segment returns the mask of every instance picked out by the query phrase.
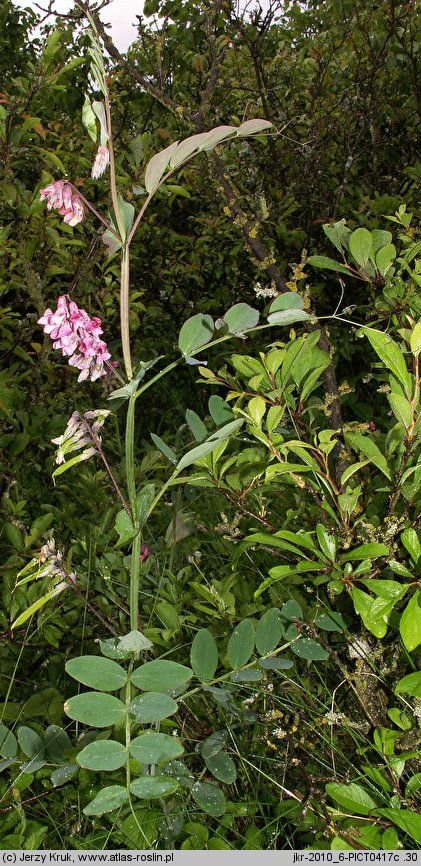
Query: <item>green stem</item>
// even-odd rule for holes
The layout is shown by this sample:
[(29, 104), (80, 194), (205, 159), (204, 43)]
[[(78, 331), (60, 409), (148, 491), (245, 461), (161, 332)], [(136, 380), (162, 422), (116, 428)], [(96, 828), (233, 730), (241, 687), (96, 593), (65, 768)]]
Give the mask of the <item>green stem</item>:
[(153, 385), (161, 378), (165, 375), (184, 362), (184, 358), (181, 357), (174, 361), (153, 377), (146, 383), (138, 389), (134, 396), (135, 399), (142, 394)]
[(130, 579), (130, 618), (131, 630), (137, 630), (139, 626), (139, 588), (140, 566), (141, 538), (141, 534), (138, 527), (137, 532), (133, 541), (131, 556)]
[(126, 465), (126, 476), (128, 495), (135, 534), (132, 546), (130, 572), (130, 621), (132, 630), (138, 628), (139, 598), (140, 552), (141, 546), (141, 537), (137, 509), (134, 452), (135, 414), (135, 394), (129, 398), (126, 425), (125, 447)]
[(135, 422), (135, 394), (129, 398), (126, 423), (125, 446), (126, 470), (126, 476), (128, 497), (134, 523), (137, 517), (136, 496), (135, 468), (134, 457), (134, 444)]
[(125, 711), (126, 715), (125, 722), (125, 744), (127, 752), (126, 777), (126, 785), (129, 792), (131, 779), (130, 770), (129, 748), (131, 739), (131, 725), (129, 713), (129, 708), (131, 700), (131, 678), (134, 662), (134, 658), (132, 658), (129, 663), (125, 695)]
[(130, 267), (129, 250), (128, 246), (124, 245), (122, 250), (121, 271), (120, 300), (120, 313), (121, 335), (123, 357), (128, 381), (132, 380), (132, 367), (130, 347), (129, 318), (129, 296), (130, 274)]
[(113, 207), (119, 233), (122, 241), (124, 242), (126, 233), (125, 225), (118, 198), (118, 194), (116, 182), (115, 160), (114, 153), (112, 127), (110, 102), (107, 84), (105, 82), (106, 91), (104, 97), (107, 125), (109, 158), (110, 174), (110, 188)]

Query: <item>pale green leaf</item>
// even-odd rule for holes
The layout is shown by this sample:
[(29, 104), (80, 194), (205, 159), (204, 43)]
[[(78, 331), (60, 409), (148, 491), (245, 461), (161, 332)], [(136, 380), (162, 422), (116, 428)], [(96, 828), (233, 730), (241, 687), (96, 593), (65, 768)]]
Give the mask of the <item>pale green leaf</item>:
[(193, 671), (189, 668), (173, 661), (164, 659), (158, 659), (146, 663), (134, 670), (131, 677), (132, 681), (136, 687), (145, 691), (166, 691), (179, 688), (185, 685), (193, 675)]
[(416, 649), (421, 643), (421, 594), (420, 590), (416, 590), (404, 610), (400, 619), (399, 628), (402, 639), (407, 650), (410, 652)]
[(129, 794), (126, 788), (122, 786), (114, 785), (102, 789), (97, 795), (83, 810), (84, 814), (88, 816), (100, 816), (106, 813), (113, 811), (128, 802), (129, 798)]
[(96, 740), (88, 745), (77, 754), (76, 761), (82, 767), (94, 771), (105, 771), (110, 772), (118, 769), (124, 766), (127, 761), (127, 751), (121, 743), (111, 740)]
[(159, 184), (169, 165), (172, 156), (176, 150), (179, 142), (176, 141), (163, 150), (153, 156), (146, 166), (144, 182), (145, 188), (149, 194), (153, 193), (158, 188)]
[(87, 655), (70, 659), (65, 665), (65, 669), (68, 674), (79, 682), (93, 689), (103, 692), (109, 692), (114, 691), (123, 687), (127, 680), (127, 675), (123, 668), (113, 660), (94, 655)]

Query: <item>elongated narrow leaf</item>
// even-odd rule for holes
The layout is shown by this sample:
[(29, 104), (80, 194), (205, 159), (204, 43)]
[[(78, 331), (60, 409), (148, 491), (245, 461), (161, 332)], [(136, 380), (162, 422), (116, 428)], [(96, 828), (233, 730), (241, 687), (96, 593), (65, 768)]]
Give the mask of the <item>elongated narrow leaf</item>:
[(399, 625), (400, 634), (407, 650), (410, 652), (416, 649), (421, 643), (421, 592), (417, 590), (408, 603), (402, 614)]
[(389, 555), (389, 550), (387, 546), (380, 543), (373, 542), (364, 544), (352, 550), (346, 551), (346, 552), (341, 559), (347, 562), (356, 561), (360, 561), (367, 559), (375, 558)]
[(219, 126), (207, 132), (193, 135), (179, 143), (175, 151), (171, 157), (170, 166), (175, 169), (181, 165), (192, 155), (203, 150), (209, 150), (213, 148), (218, 144), (223, 142), (234, 135), (237, 131), (237, 127), (227, 126)]
[(11, 628), (14, 629), (20, 626), (26, 622), (35, 613), (39, 610), (44, 606), (57, 595), (57, 589), (53, 589), (45, 594), (31, 605), (27, 609), (27, 610), (20, 614), (12, 624)]
[(189, 137), (178, 143), (171, 156), (169, 164), (171, 168), (175, 169), (182, 165), (191, 155), (199, 151), (199, 146), (207, 141), (208, 132), (203, 133), (199, 133)]
[(82, 110), (82, 124), (86, 129), (92, 141), (96, 142), (97, 138), (96, 116), (92, 108), (91, 103), (88, 96), (86, 95)]
[(349, 267), (337, 262), (331, 258), (324, 256), (314, 255), (307, 258), (307, 263), (317, 268), (332, 270), (352, 277), (352, 271)]
[(373, 329), (363, 329), (364, 334), (366, 335), (376, 353), (388, 369), (393, 373), (404, 388), (409, 397), (411, 394), (411, 382), (404, 356), (396, 342), (391, 338), (389, 334)]
[(186, 412), (186, 420), (189, 427), (196, 441), (200, 443), (207, 438), (208, 432), (205, 425), (195, 411), (188, 409)]
[(211, 453), (219, 444), (222, 441), (228, 438), (238, 430), (244, 423), (244, 419), (238, 419), (226, 425), (215, 433), (207, 440), (191, 450), (181, 458), (177, 465), (177, 470), (182, 470)]
[(172, 450), (157, 434), (151, 433), (151, 437), (154, 443), (161, 452), (175, 465), (177, 462), (177, 458), (175, 454)]
[(357, 451), (360, 451), (366, 457), (391, 481), (391, 472), (388, 466), (386, 459), (377, 446), (368, 436), (364, 436), (356, 433), (345, 433), (345, 439), (348, 445)]
[(92, 456), (97, 453), (96, 448), (91, 447), (89, 448), (60, 465), (53, 471), (52, 476), (54, 478), (62, 474), (70, 468), (88, 459)]
[(259, 119), (259, 118), (243, 122), (237, 129), (237, 136), (240, 137), (251, 135), (261, 132), (272, 127), (272, 123), (265, 119)]
[(179, 141), (176, 141), (164, 150), (154, 155), (146, 167), (144, 182), (145, 187), (148, 193), (152, 193), (157, 189), (162, 178), (165, 173), (171, 158), (177, 147)]

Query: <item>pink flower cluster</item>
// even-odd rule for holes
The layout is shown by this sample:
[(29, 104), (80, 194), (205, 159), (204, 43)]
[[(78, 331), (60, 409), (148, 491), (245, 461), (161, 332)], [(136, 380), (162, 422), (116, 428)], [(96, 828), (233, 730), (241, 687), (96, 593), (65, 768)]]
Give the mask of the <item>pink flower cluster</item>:
[(103, 145), (99, 145), (98, 149), (92, 169), (91, 174), (92, 178), (97, 179), (101, 178), (105, 171), (109, 163), (109, 151), (107, 147)]
[(84, 216), (84, 210), (82, 202), (80, 198), (73, 188), (71, 184), (63, 180), (59, 180), (40, 190), (40, 200), (47, 199), (47, 206), (48, 210), (57, 209), (64, 218), (64, 222), (71, 226), (75, 226), (83, 220)]
[(79, 382), (89, 379), (93, 381), (105, 375), (104, 362), (111, 357), (106, 345), (99, 337), (103, 332), (101, 328), (101, 320), (96, 317), (90, 319), (85, 310), (78, 308), (77, 304), (66, 296), (59, 296), (57, 304), (57, 308), (55, 312), (48, 308), (37, 323), (43, 326), (44, 333), (49, 334), (54, 343), (53, 348), (61, 350), (63, 355), (69, 357), (69, 364), (76, 367), (81, 371), (78, 378)]

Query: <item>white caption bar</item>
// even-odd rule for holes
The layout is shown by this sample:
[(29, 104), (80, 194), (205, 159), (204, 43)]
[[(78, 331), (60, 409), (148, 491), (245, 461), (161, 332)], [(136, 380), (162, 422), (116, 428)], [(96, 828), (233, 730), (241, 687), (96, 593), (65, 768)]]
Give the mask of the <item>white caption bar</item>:
[(145, 851), (116, 850), (104, 851), (84, 851), (80, 850), (64, 851), (43, 851), (35, 852), (19, 850), (0, 851), (0, 862), (9, 866), (19, 866), (23, 864), (47, 866), (51, 864), (69, 864), (73, 866), (111, 866), (113, 864), (172, 864), (176, 866), (197, 866), (200, 856), (200, 866), (276, 866), (293, 866), (297, 864), (330, 864), (336, 866), (347, 864), (365, 866), (387, 864), (391, 866), (411, 866), (411, 864), (421, 864), (421, 851), (365, 851), (361, 850), (349, 851), (316, 851), (312, 850), (290, 851), (258, 851), (254, 850), (232, 851), (227, 850)]

